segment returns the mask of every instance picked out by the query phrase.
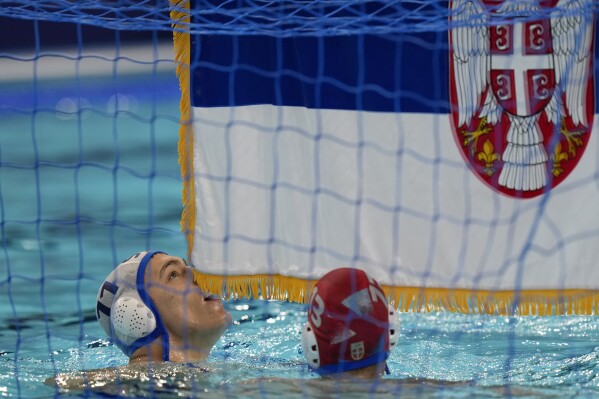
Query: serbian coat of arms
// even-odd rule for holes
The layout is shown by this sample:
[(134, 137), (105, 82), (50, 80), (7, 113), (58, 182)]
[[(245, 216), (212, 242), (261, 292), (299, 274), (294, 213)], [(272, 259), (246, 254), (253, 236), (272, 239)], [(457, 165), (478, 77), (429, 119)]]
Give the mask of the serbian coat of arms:
[(586, 147), (592, 129), (594, 110), (594, 19), (591, 0), (555, 0), (549, 1), (527, 0), (452, 0), (450, 4), (450, 94), (454, 135), (463, 155), (477, 175), (489, 186), (511, 197), (531, 198), (548, 191), (564, 181), (579, 161)]
[(350, 347), (351, 352), (351, 356), (353, 360), (359, 360), (363, 358), (365, 354), (365, 349), (363, 340), (358, 342), (352, 343)]

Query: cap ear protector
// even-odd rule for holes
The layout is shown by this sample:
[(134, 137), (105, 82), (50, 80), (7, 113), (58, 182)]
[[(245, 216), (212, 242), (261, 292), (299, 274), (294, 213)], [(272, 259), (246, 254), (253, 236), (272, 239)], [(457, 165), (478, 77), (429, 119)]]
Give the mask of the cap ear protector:
[(310, 368), (314, 369), (318, 369), (320, 366), (320, 358), (316, 336), (309, 322), (306, 322), (302, 329), (301, 338), (301, 342), (304, 355)]
[(144, 337), (148, 335), (156, 329), (156, 319), (152, 311), (139, 300), (135, 298), (123, 296), (117, 299), (113, 305), (111, 313), (111, 323), (113, 328), (117, 333), (137, 339)]
[(388, 305), (389, 311), (389, 350), (391, 351), (395, 346), (399, 339), (399, 326), (400, 324), (399, 319), (399, 315), (392, 305)]
[[(309, 366), (317, 372), (320, 367), (320, 356), (317, 338), (315, 333), (309, 321), (303, 325), (301, 336), (301, 341), (303, 352)], [(389, 327), (388, 331), (389, 337), (389, 352), (395, 346), (399, 338), (399, 317), (397, 312), (392, 305), (388, 305), (388, 313)]]

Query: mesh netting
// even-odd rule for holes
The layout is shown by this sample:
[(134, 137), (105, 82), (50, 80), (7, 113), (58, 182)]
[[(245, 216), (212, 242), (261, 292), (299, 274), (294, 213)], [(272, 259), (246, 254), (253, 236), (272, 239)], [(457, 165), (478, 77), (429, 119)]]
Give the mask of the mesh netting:
[[(598, 241), (596, 206), (599, 187), (597, 134), (555, 124), (563, 137), (548, 145), (547, 176), (565, 176), (568, 162), (582, 158), (573, 175), (556, 188), (537, 188), (537, 199), (522, 199), (522, 192), (509, 197), (496, 191), (501, 139), (490, 139), (487, 121), (477, 117), (454, 138), (451, 128), (451, 88), (449, 27), (503, 23), (534, 2), (515, 2), (497, 18), (482, 21), (477, 15), (456, 17), (447, 1), (193, 1), (189, 12), (185, 2), (151, 1), (0, 1), (0, 377), (0, 397), (124, 396), (133, 397), (196, 397), (210, 391), (221, 397), (327, 397), (331, 395), (440, 397), (537, 396), (597, 396), (599, 361), (598, 291), (560, 289), (597, 285), (593, 240)], [(160, 365), (149, 373), (126, 370), (127, 359), (97, 325), (96, 292), (113, 266), (134, 252), (151, 247), (186, 257), (186, 243), (180, 228), (182, 179), (177, 150), (181, 95), (172, 44), (172, 10), (191, 14), (190, 22), (178, 21), (178, 29), (195, 36), (203, 51), (192, 56), (192, 79), (202, 87), (192, 105), (202, 108), (194, 117), (201, 158), (214, 161), (195, 173), (214, 206), (214, 230), (200, 231), (198, 240), (212, 243), (207, 261), (198, 265), (214, 275), (238, 272), (212, 262), (218, 256), (245, 269), (250, 248), (265, 257), (261, 265), (274, 266), (283, 250), (301, 255), (313, 278), (328, 261), (382, 269), (381, 276), (391, 283), (414, 282), (395, 303), (411, 310), (452, 309), (456, 313), (401, 313), (400, 340), (388, 360), (391, 377), (369, 385), (359, 381), (331, 386), (315, 385), (300, 346), (300, 332), (308, 316), (306, 305), (284, 301), (230, 300), (225, 305), (236, 323), (211, 350), (210, 372), (184, 364)], [(596, 3), (572, 1), (550, 2), (521, 20), (596, 13)], [(504, 296), (468, 291), (459, 297), (461, 283), (473, 289), (506, 283), (513, 290)], [(253, 284), (229, 279), (229, 288), (256, 292), (266, 278)], [(552, 282), (551, 293), (522, 292), (542, 280)], [(85, 28), (106, 28), (108, 39), (92, 42)], [(527, 314), (578, 314), (570, 317), (515, 317), (515, 309)], [(95, 372), (83, 380), (81, 371), (111, 367), (117, 372)], [(128, 42), (126, 32), (147, 33), (145, 39)], [(69, 43), (52, 40), (66, 26)], [(273, 116), (265, 111), (271, 104), (287, 106)], [(60, 387), (44, 379), (60, 375)], [(589, 82), (589, 105), (597, 82)], [(17, 41), (26, 34), (33, 38), (28, 45)], [(297, 292), (306, 289), (305, 281), (296, 282)], [(499, 2), (489, 0), (486, 4), (491, 12)], [(470, 75), (467, 69), (461, 74), (462, 84)], [(224, 285), (215, 277), (214, 290)], [(410, 385), (411, 378), (428, 382)], [(549, 273), (548, 258), (556, 267)]]
[[(326, 36), (362, 33), (367, 34), (387, 34), (420, 31), (443, 31), (448, 29), (450, 12), (447, 1), (395, 1), (347, 0), (303, 1), (211, 1), (191, 0), (192, 22), (183, 24), (184, 29), (194, 34), (241, 35), (269, 35), (283, 37), (311, 35)], [(169, 14), (170, 10), (183, 10), (184, 1), (177, 5), (171, 5), (166, 0), (146, 1), (123, 0), (119, 1), (88, 1), (82, 2), (53, 0), (23, 1), (0, 1), (0, 15), (15, 18), (60, 21), (100, 26), (117, 30), (143, 30), (172, 31)], [(516, 7), (512, 12), (503, 14), (502, 18), (509, 18), (519, 13)], [(535, 18), (546, 16), (549, 10), (538, 10)], [(594, 12), (596, 5), (592, 3), (585, 6), (589, 12)], [(491, 10), (495, 6), (489, 1)]]

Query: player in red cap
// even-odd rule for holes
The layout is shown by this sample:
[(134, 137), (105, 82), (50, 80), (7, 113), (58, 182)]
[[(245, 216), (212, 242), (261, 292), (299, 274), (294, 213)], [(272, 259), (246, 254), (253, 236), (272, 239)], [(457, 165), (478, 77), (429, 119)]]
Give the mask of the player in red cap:
[(386, 367), (386, 361), (399, 336), (399, 319), (396, 311), (387, 301), (385, 294), (377, 282), (362, 270), (353, 268), (338, 268), (324, 275), (315, 286), (311, 295), (307, 322), (302, 329), (302, 347), (309, 366), (321, 375), (344, 373), (357, 377), (372, 378), (382, 375)]

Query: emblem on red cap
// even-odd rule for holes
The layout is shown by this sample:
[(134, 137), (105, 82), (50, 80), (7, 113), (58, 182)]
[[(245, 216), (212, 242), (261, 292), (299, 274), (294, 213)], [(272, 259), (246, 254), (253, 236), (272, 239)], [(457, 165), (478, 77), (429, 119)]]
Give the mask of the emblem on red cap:
[(365, 353), (364, 344), (363, 340), (358, 342), (354, 343), (351, 344), (351, 356), (353, 360), (359, 360), (363, 358)]

